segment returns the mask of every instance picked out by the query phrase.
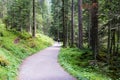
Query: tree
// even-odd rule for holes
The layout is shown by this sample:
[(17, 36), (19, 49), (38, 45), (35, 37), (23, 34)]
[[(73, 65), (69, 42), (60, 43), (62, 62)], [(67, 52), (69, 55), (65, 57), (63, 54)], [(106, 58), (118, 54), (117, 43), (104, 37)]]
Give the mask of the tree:
[(31, 7), (30, 8), (31, 4), (31, 1), (27, 0), (22, 1), (20, 0), (17, 0), (13, 1), (8, 1), (11, 3), (6, 6), (7, 10), (6, 14), (7, 13), (6, 17), (4, 17), (4, 22), (6, 23), (7, 27), (8, 28), (12, 29), (16, 29), (18, 31), (26, 30), (27, 32), (27, 29), (30, 24), (29, 20), (31, 19), (28, 17), (32, 16), (30, 15)]
[(83, 33), (82, 28), (83, 30), (82, 25), (82, 0), (78, 0), (78, 33), (79, 31), (78, 36), (78, 46), (81, 50), (83, 47)]
[(62, 15), (63, 20), (63, 24), (62, 22), (63, 28), (63, 46), (66, 47), (67, 45), (67, 38), (66, 33), (67, 29), (66, 31), (65, 20), (65, 0), (62, 0), (62, 11), (63, 17)]
[(96, 60), (98, 53), (98, 0), (92, 0), (91, 14), (91, 45), (94, 56), (95, 61)]
[(33, 0), (33, 30), (32, 35), (34, 38), (36, 33), (36, 29), (35, 16), (35, 0)]
[(73, 48), (74, 42), (74, 0), (72, 0), (71, 13), (71, 45)]

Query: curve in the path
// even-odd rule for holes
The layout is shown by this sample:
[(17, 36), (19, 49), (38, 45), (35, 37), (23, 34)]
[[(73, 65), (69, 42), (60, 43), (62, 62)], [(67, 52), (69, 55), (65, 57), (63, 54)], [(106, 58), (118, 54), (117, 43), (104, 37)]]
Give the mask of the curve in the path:
[(22, 65), (21, 65), (19, 74), (18, 79), (19, 80), (77, 80), (74, 78), (66, 72), (63, 69), (59, 64), (57, 60), (57, 57), (60, 49), (60, 45), (59, 47), (57, 44), (44, 50), (39, 52), (38, 53), (34, 55), (29, 57), (23, 61)]

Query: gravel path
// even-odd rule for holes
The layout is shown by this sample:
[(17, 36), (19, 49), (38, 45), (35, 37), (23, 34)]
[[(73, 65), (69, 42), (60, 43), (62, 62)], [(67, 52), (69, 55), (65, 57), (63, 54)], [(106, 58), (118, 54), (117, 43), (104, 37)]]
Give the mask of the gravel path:
[(19, 75), (18, 80), (77, 80), (74, 78), (66, 72), (63, 69), (59, 64), (57, 61), (57, 57), (60, 49), (60, 45), (56, 43), (54, 46), (47, 48), (43, 50), (32, 56), (31, 56), (24, 60), (20, 67)]

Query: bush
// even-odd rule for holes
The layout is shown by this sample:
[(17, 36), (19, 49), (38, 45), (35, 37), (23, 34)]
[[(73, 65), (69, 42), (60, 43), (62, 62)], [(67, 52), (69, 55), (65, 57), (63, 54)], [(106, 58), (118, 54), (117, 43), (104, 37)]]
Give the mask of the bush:
[(9, 63), (7, 59), (4, 59), (6, 58), (0, 55), (0, 66), (1, 66), (5, 67), (9, 65)]
[(25, 31), (21, 31), (23, 32), (19, 33), (19, 37), (22, 39), (28, 39), (32, 37), (30, 34)]

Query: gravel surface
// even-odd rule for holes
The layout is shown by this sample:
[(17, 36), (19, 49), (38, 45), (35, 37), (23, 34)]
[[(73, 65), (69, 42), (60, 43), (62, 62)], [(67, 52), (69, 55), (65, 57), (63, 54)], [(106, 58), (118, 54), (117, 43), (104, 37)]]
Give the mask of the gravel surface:
[(56, 44), (58, 43), (55, 44), (51, 47), (45, 49), (41, 51), (36, 54), (29, 57), (24, 60), (20, 67), (19, 76), (18, 75), (18, 80), (76, 80), (75, 78), (70, 75), (65, 71), (64, 70), (59, 64), (58, 61), (57, 61), (60, 48), (60, 44)]

